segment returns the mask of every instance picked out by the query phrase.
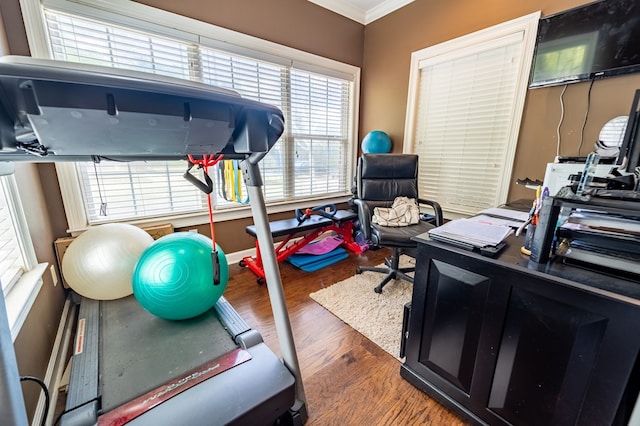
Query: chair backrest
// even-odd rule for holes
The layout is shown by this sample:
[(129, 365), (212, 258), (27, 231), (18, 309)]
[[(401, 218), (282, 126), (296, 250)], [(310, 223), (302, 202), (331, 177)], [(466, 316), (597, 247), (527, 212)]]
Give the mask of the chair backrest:
[(418, 156), (413, 154), (363, 154), (358, 160), (356, 181), (357, 197), (373, 204), (381, 204), (392, 203), (395, 198), (401, 196), (418, 199)]

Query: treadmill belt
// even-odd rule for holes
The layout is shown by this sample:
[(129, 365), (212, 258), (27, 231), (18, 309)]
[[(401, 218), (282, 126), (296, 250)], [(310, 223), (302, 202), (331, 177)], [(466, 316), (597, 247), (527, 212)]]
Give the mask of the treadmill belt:
[(218, 319), (213, 309), (195, 318), (179, 321), (170, 321), (154, 316), (142, 308), (133, 295), (123, 299), (102, 302), (100, 325), (102, 332), (99, 364), (101, 378), (102, 412), (107, 412), (201, 365), (238, 348)]

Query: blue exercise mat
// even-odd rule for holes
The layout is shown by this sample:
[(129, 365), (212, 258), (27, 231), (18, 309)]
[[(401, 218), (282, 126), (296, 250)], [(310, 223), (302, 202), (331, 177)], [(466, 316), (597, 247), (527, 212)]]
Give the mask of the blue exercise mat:
[(294, 254), (288, 257), (286, 260), (293, 265), (306, 272), (313, 272), (330, 265), (345, 259), (349, 256), (344, 248), (337, 248), (329, 252), (321, 255), (303, 254)]

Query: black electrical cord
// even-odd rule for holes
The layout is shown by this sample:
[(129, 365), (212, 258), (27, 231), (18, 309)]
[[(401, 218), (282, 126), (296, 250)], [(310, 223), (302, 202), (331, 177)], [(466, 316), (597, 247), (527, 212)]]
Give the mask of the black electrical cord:
[(586, 126), (590, 108), (591, 97), (591, 93), (592, 89), (595, 79), (591, 79), (587, 95), (587, 106), (581, 130), (580, 141), (580, 143), (578, 149), (578, 156), (580, 156), (580, 152), (583, 144), (584, 138), (584, 131)]
[(560, 130), (564, 119), (565, 111), (564, 105), (564, 101), (563, 97), (567, 89), (568, 85), (569, 84), (565, 84), (563, 88), (559, 98), (560, 102), (561, 113), (559, 122), (556, 130), (557, 136), (557, 140), (556, 157), (560, 157), (560, 148), (561, 134)]
[(33, 381), (40, 385), (44, 393), (45, 397), (45, 405), (44, 416), (43, 414), (41, 425), (44, 426), (46, 425), (46, 421), (48, 414), (50, 402), (50, 398), (49, 391), (45, 383), (40, 379), (36, 377), (30, 376), (20, 376), (20, 381)]

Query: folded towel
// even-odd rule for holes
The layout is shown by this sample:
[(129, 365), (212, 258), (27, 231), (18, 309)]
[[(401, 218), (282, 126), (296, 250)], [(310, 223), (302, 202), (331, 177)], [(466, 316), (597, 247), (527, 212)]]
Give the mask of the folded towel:
[(375, 207), (372, 222), (384, 226), (393, 226), (397, 227), (402, 226), (407, 226), (413, 224), (417, 224), (419, 221), (420, 213), (418, 205), (415, 199), (406, 197), (397, 197), (390, 208)]
[(313, 242), (303, 247), (296, 252), (298, 254), (305, 254), (320, 255), (328, 253), (340, 246), (344, 241), (340, 238), (336, 236), (329, 236), (319, 241)]

